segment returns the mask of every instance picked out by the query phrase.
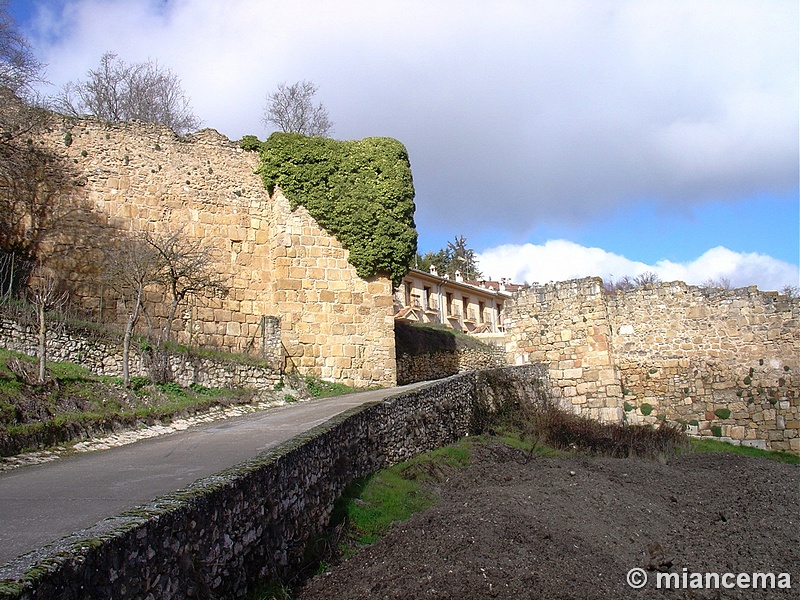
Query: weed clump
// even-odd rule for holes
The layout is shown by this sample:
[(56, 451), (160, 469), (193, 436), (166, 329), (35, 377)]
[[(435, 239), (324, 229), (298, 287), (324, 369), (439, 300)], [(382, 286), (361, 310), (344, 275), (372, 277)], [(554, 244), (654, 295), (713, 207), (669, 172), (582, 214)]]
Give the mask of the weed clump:
[(508, 433), (530, 441), (533, 446), (548, 446), (555, 449), (580, 451), (593, 455), (616, 457), (638, 457), (662, 461), (688, 448), (689, 440), (680, 424), (661, 421), (656, 426), (604, 423), (565, 411), (557, 406), (553, 400), (546, 400), (519, 406), (498, 423), (498, 428)]

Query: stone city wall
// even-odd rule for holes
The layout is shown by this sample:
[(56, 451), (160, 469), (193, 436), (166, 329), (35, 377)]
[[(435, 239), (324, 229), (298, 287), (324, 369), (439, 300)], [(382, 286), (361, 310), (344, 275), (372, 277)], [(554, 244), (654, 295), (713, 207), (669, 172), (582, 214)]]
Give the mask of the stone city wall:
[(600, 279), (590, 278), (535, 286), (516, 293), (511, 301), (506, 303), (505, 323), (507, 360), (511, 364), (523, 364), (540, 362), (548, 366), (550, 379), (554, 392), (584, 415), (605, 421), (618, 422), (622, 420), (623, 410), (619, 372), (613, 360), (610, 343), (611, 334), (604, 288)]
[(0, 568), (0, 598), (5, 600), (66, 599), (89, 597), (119, 599), (208, 597), (221, 598), (247, 597), (261, 581), (271, 578), (291, 579), (300, 570), (307, 545), (327, 530), (334, 503), (348, 484), (383, 467), (447, 444), (477, 429), (475, 415), (509, 402), (534, 401), (546, 392), (546, 371), (535, 365), (464, 374), (352, 410), (287, 443), (223, 473), (197, 482), (187, 489), (162, 498), (131, 513), (110, 519), (58, 542), (46, 551), (23, 556)]
[(553, 389), (577, 411), (594, 418), (652, 424), (660, 420), (686, 423), (691, 434), (706, 435), (770, 449), (800, 451), (800, 300), (750, 288), (734, 290), (709, 290), (686, 285), (680, 282), (651, 285), (610, 295), (605, 293), (601, 279), (593, 278), (536, 286), (516, 294), (507, 307), (507, 360), (518, 364), (539, 361), (547, 365)]
[[(65, 119), (54, 115), (49, 132), (37, 141), (53, 150), (74, 171), (73, 184), (61, 201), (74, 209), (52, 242), (56, 272), (69, 278), (72, 290), (85, 310), (112, 320), (122, 320), (112, 294), (98, 283), (97, 268), (103, 261), (103, 252), (117, 240), (140, 231), (161, 232), (181, 229), (188, 238), (201, 240), (214, 253), (213, 271), (221, 276), (230, 291), (224, 298), (189, 297), (172, 326), (179, 343), (215, 347), (231, 352), (256, 352), (262, 316), (279, 314), (282, 324), (282, 338), (289, 366), (307, 374), (355, 385), (395, 384), (394, 347), (390, 281), (383, 276), (363, 281), (348, 262), (348, 252), (301, 207), (293, 212), (279, 190), (270, 198), (256, 170), (259, 158), (211, 129), (180, 138), (164, 127), (138, 122), (110, 125), (91, 119)], [(154, 288), (147, 295), (148, 312), (163, 324), (167, 309), (163, 294)]]
[(703, 289), (676, 282), (639, 288), (609, 296), (608, 301), (614, 358), (619, 368), (625, 403), (624, 409), (629, 422), (681, 421), (689, 425), (691, 433), (720, 437), (776, 450), (800, 451), (800, 301), (772, 292), (760, 292), (755, 287), (732, 290)]

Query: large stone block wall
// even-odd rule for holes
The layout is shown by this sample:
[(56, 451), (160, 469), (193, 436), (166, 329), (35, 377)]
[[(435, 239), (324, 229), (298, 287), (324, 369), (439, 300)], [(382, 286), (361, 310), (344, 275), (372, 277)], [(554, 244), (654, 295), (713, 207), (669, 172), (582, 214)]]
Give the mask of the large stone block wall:
[(272, 577), (292, 578), (301, 566), (306, 545), (327, 529), (334, 503), (348, 484), (387, 465), (444, 445), (472, 432), (476, 415), (506, 402), (534, 401), (547, 391), (546, 371), (535, 365), (471, 373), (435, 382), (428, 386), (349, 411), (302, 436), (219, 475), (203, 479), (186, 490), (167, 496), (128, 514), (108, 520), (53, 545), (46, 553), (32, 553), (0, 568), (0, 598), (20, 600), (48, 599), (55, 600), (89, 597), (121, 599), (206, 597), (223, 598), (247, 597), (259, 580)]
[(376, 383), (393, 386), (396, 382), (394, 324), (391, 281), (383, 277), (362, 280), (347, 261), (347, 253), (336, 239), (320, 228), (302, 206), (292, 213), (286, 199), (279, 193), (273, 200), (276, 211), (276, 219), (272, 229), (275, 242), (272, 274), (275, 305), (279, 308), (283, 327), (294, 334), (285, 344), (290, 366), (325, 379), (361, 386)]
[(685, 422), (690, 433), (717, 437), (771, 449), (800, 452), (800, 300), (751, 288), (732, 290), (708, 290), (677, 282), (646, 286), (610, 295), (604, 291), (601, 279), (591, 278), (532, 287), (517, 294), (507, 307), (507, 359), (513, 363), (539, 361), (547, 365), (554, 390), (577, 411), (594, 418), (639, 423), (655, 423), (660, 420)]
[(510, 364), (522, 364), (540, 362), (547, 365), (554, 392), (579, 412), (587, 416), (605, 421), (621, 421), (623, 413), (619, 373), (612, 356), (611, 345), (611, 332), (604, 289), (600, 279), (589, 278), (551, 284), (537, 285), (515, 294), (512, 301), (506, 303), (505, 325), (507, 338), (506, 353)]
[[(215, 255), (214, 269), (231, 289), (225, 298), (190, 297), (172, 326), (179, 343), (217, 347), (233, 352), (256, 352), (263, 315), (277, 315), (282, 321), (282, 335), (289, 368), (354, 385), (390, 385), (395, 382), (391, 282), (383, 277), (363, 281), (348, 262), (348, 252), (301, 207), (293, 212), (279, 190), (270, 198), (256, 172), (258, 158), (211, 129), (180, 138), (164, 127), (144, 123), (104, 124), (92, 119), (67, 119), (54, 116), (49, 132), (36, 142), (49, 146), (74, 172), (75, 183), (61, 201), (71, 205), (70, 227), (51, 238), (58, 272), (67, 276), (84, 309), (105, 317), (118, 318), (112, 295), (98, 286), (96, 266), (102, 263), (102, 248), (114, 240), (137, 231), (173, 231), (181, 227), (187, 236), (201, 240)], [(168, 311), (163, 296), (154, 289), (147, 295), (149, 313), (163, 320)]]

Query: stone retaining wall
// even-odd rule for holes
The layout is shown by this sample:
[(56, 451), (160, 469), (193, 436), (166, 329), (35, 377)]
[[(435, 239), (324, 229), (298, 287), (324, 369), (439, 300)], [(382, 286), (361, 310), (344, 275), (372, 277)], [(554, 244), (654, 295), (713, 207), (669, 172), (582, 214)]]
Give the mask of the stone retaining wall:
[(536, 364), (522, 367), (467, 373), (349, 411), (300, 437), (217, 476), (208, 477), (187, 488), (120, 517), (112, 518), (51, 546), (46, 552), (32, 553), (0, 568), (0, 598), (7, 600), (55, 600), (79, 598), (151, 599), (196, 597), (235, 598), (251, 592), (258, 581), (276, 576), (285, 580), (298, 573), (307, 544), (327, 529), (334, 502), (349, 483), (388, 465), (455, 441), (480, 425), (475, 416), (506, 402), (533, 400), (547, 390), (546, 371)]
[[(242, 387), (260, 390), (271, 390), (281, 379), (281, 369), (193, 354), (175, 353), (170, 357), (174, 382), (186, 387), (194, 383), (211, 388), (231, 388)], [(82, 365), (94, 374), (118, 377), (122, 376), (122, 341), (116, 342), (63, 328), (48, 333), (48, 360), (71, 362)], [(9, 319), (0, 317), (0, 347), (34, 356), (38, 355), (38, 331), (31, 327), (22, 325)], [(130, 375), (148, 377), (141, 353), (137, 351), (131, 351)], [(271, 319), (271, 335), (278, 340), (277, 351), (280, 352), (280, 323), (275, 319)], [(282, 364), (282, 357), (271, 356), (266, 359), (267, 364)], [(277, 346), (272, 342), (268, 347), (275, 351)]]
[(399, 354), (397, 360), (397, 378), (400, 385), (421, 381), (434, 380), (469, 371), (495, 368), (505, 366), (505, 356), (503, 350), (494, 351), (494, 347), (488, 346), (483, 348), (475, 347), (463, 347), (450, 352), (445, 351), (415, 355), (409, 354)]
[(415, 326), (408, 323), (396, 322), (395, 327), (397, 381), (400, 385), (422, 381), (434, 380), (469, 371), (494, 368), (506, 366), (505, 350), (502, 336), (490, 335), (480, 340), (475, 337), (458, 336), (451, 331), (429, 326)]

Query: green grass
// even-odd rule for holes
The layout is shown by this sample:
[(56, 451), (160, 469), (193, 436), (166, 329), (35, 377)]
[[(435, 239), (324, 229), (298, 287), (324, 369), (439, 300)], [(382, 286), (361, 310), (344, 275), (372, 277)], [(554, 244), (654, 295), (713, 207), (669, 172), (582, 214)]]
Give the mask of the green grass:
[(357, 496), (347, 508), (347, 514), (356, 543), (362, 545), (374, 543), (389, 527), (393, 523), (408, 519), (411, 515), (433, 504), (434, 500), (432, 494), (423, 490), (420, 482), (406, 479), (397, 471), (389, 470), (378, 473), (367, 480)]
[(130, 389), (125, 388), (119, 377), (95, 376), (81, 365), (70, 363), (48, 362), (48, 382), (42, 385), (28, 383), (12, 371), (10, 365), (17, 360), (24, 365), (28, 375), (35, 373), (37, 359), (0, 348), (0, 433), (19, 438), (18, 444), (10, 443), (4, 448), (3, 453), (20, 451), (34, 439), (41, 433), (48, 444), (57, 444), (69, 437), (63, 429), (72, 424), (90, 425), (115, 421), (132, 426), (138, 421), (155, 422), (168, 422), (177, 416), (204, 410), (218, 404), (247, 402), (251, 393), (242, 389), (212, 389), (196, 384), (186, 388), (172, 382), (156, 386), (144, 377), (132, 377)]
[(304, 377), (307, 391), (315, 398), (322, 398), (353, 393), (361, 390), (340, 383), (330, 382), (310, 377)]
[(278, 581), (269, 581), (259, 586), (253, 593), (248, 595), (249, 600), (292, 600), (291, 588)]
[(695, 452), (721, 452), (769, 459), (792, 464), (800, 464), (800, 455), (793, 454), (783, 451), (776, 451), (764, 450), (747, 446), (736, 445), (718, 440), (708, 439), (691, 439), (691, 450)]
[(437, 498), (426, 484), (437, 480), (456, 469), (466, 467), (469, 463), (473, 439), (467, 438), (455, 444), (419, 456), (381, 471), (357, 482), (348, 487), (334, 509), (333, 523), (347, 522), (351, 539), (358, 545), (367, 545), (373, 543), (394, 523), (404, 521), (414, 514), (434, 504)]

